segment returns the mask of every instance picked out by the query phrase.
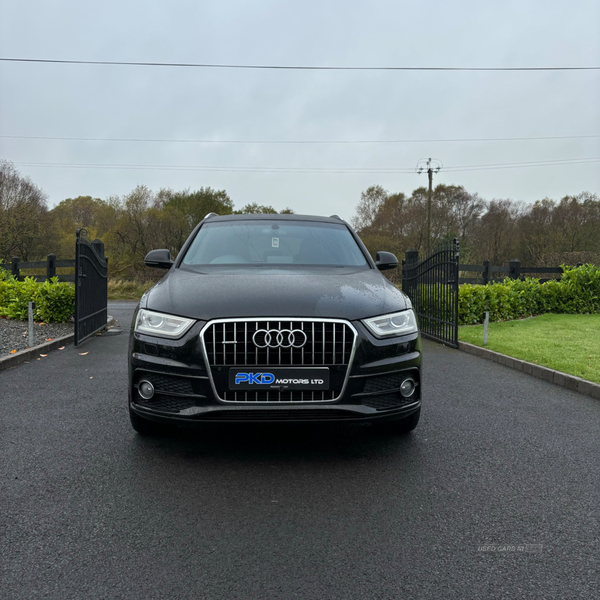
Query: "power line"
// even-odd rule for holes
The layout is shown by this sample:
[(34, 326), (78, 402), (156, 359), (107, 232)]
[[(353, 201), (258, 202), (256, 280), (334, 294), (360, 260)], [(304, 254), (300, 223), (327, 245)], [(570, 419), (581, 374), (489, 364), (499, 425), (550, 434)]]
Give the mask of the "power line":
[(117, 169), (164, 170), (179, 170), (239, 172), (306, 173), (383, 173), (412, 172), (406, 169), (388, 168), (360, 168), (332, 167), (328, 168), (318, 167), (275, 167), (233, 166), (189, 165), (153, 165), (119, 164), (89, 163), (43, 163), (15, 162), (14, 165), (23, 166), (62, 168), (84, 168)]
[(426, 67), (404, 66), (331, 66), (277, 65), (229, 64), (148, 62), (128, 61), (99, 61), (77, 60), (40, 59), (32, 58), (0, 58), (0, 61), (9, 62), (36, 63), (101, 65), (110, 66), (174, 67), (193, 68), (232, 69), (275, 70), (311, 70), (344, 71), (577, 71), (600, 70), (600, 66), (525, 67)]
[(358, 144), (390, 144), (413, 143), (454, 143), (516, 141), (530, 141), (551, 140), (600, 138), (600, 133), (591, 135), (555, 136), (539, 136), (492, 138), (457, 138), (435, 139), (403, 139), (381, 140), (228, 140), (194, 139), (163, 139), (141, 138), (104, 138), (70, 137), (37, 136), (0, 135), (0, 138), (9, 139), (18, 139), (64, 141), (107, 142), (153, 143), (184, 143), (207, 144), (284, 144), (310, 144), (314, 145), (325, 144), (337, 144), (341, 145)]
[[(85, 163), (56, 163), (34, 162), (14, 162), (18, 166), (57, 168), (137, 170), (164, 170), (187, 171), (222, 172), (241, 172), (252, 173), (256, 172), (277, 173), (353, 174), (387, 174), (414, 173), (414, 168), (382, 168), (312, 167), (271, 167), (237, 166), (185, 165), (152, 165)], [(443, 171), (450, 171), (454, 172), (476, 170), (523, 168), (566, 165), (585, 164), (600, 162), (600, 157), (577, 158), (522, 162), (481, 164), (477, 165), (465, 165), (445, 167)]]
[(480, 170), (510, 168), (532, 167), (539, 166), (550, 166), (568, 164), (580, 164), (591, 163), (600, 161), (600, 157), (581, 157), (583, 158), (560, 159), (533, 161), (501, 163), (495, 163), (480, 165), (468, 165), (444, 167), (444, 170), (455, 171)]

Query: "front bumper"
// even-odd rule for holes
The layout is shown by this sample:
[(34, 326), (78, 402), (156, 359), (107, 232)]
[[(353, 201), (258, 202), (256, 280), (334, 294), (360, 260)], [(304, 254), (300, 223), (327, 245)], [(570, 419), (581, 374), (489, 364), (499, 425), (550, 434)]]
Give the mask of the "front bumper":
[[(225, 402), (215, 393), (214, 380), (215, 369), (207, 365), (200, 332), (206, 323), (196, 323), (181, 340), (166, 340), (133, 332), (130, 339), (129, 386), (129, 403), (132, 411), (144, 418), (165, 423), (184, 424), (215, 422), (378, 422), (404, 418), (419, 410), (421, 402), (421, 378), (420, 373), (421, 355), (420, 336), (416, 334), (383, 340), (375, 339), (360, 322), (352, 322), (357, 334), (353, 360), (348, 369), (332, 366), (332, 378), (342, 378), (345, 382), (342, 394), (333, 401), (309, 402)], [(145, 400), (139, 394), (138, 383), (145, 379), (153, 384), (156, 392), (151, 399)], [(417, 384), (413, 393), (407, 399), (400, 394), (400, 385), (408, 376)]]
[(334, 422), (378, 422), (396, 420), (409, 416), (420, 408), (421, 400), (417, 400), (412, 403), (401, 408), (379, 411), (371, 407), (352, 405), (314, 406), (253, 406), (249, 407), (231, 406), (207, 407), (194, 407), (193, 411), (185, 415), (181, 413), (175, 414), (152, 410), (131, 402), (130, 407), (135, 413), (145, 418), (159, 422), (181, 425), (188, 425), (192, 423), (247, 423), (251, 422), (258, 423), (290, 422), (295, 423)]

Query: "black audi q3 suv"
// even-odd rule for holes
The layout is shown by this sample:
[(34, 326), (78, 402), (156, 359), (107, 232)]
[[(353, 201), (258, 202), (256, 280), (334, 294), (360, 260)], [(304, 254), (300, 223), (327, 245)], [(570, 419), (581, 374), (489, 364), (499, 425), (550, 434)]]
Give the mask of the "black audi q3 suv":
[(379, 251), (375, 263), (353, 229), (338, 217), (287, 215), (209, 215), (195, 228), (174, 262), (168, 250), (154, 250), (145, 257), (146, 265), (168, 270), (164, 278), (142, 297), (134, 315), (129, 348), (129, 408), (132, 425), (140, 434), (158, 434), (176, 425), (215, 422), (369, 422), (400, 433), (410, 432), (418, 424), (421, 401), (421, 345), (417, 322), (408, 297), (388, 281), (379, 271), (399, 266), (395, 255)]

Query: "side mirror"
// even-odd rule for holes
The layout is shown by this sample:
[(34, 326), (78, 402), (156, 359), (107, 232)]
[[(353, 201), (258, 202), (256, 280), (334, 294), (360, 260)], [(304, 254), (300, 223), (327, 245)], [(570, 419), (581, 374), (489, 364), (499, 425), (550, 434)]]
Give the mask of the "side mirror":
[(144, 260), (145, 265), (149, 267), (164, 269), (169, 269), (173, 263), (169, 249), (159, 249), (150, 251), (146, 256)]
[(376, 265), (379, 270), (385, 270), (397, 268), (399, 263), (395, 255), (389, 252), (381, 251), (376, 253)]

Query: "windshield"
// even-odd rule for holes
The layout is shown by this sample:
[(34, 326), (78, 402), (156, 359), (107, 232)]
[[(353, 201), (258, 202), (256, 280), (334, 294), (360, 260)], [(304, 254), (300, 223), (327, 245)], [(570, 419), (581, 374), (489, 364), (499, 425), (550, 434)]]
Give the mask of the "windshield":
[(302, 221), (282, 221), (256, 220), (206, 223), (202, 226), (183, 259), (182, 265), (270, 265), (283, 264), (288, 265), (357, 266), (368, 266), (365, 257), (347, 227), (343, 224)]

